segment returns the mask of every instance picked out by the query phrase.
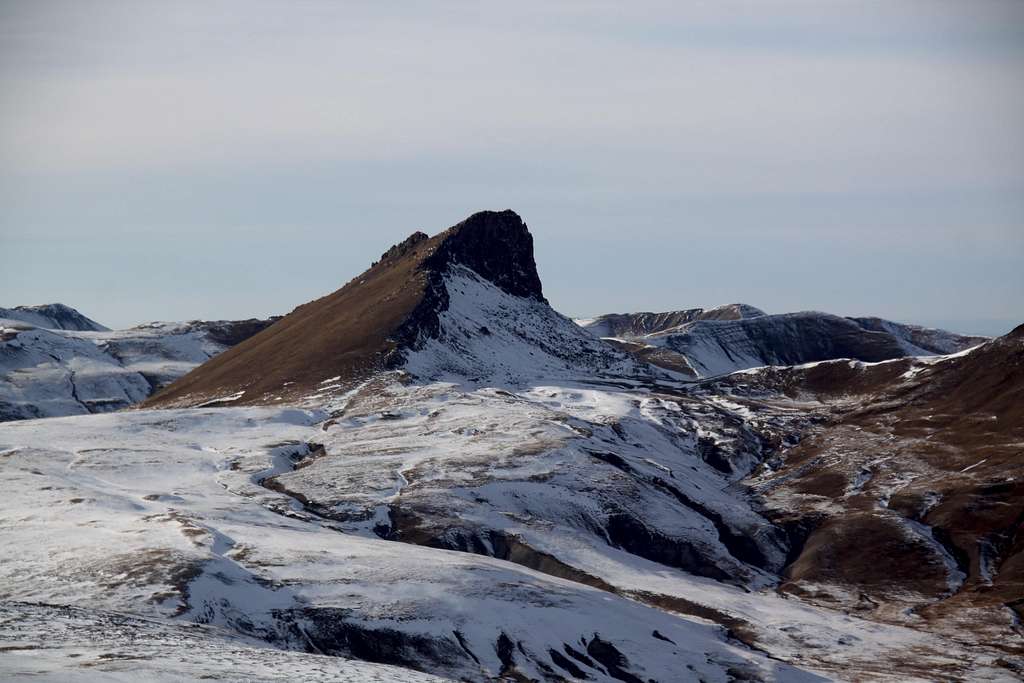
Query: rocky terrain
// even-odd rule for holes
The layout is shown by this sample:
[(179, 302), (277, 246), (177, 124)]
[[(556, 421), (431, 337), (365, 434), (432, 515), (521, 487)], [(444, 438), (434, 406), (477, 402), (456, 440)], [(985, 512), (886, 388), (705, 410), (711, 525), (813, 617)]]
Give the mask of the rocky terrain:
[(0, 421), (113, 411), (134, 405), (216, 355), (268, 326), (273, 320), (214, 321), (194, 321), (182, 323), (153, 323), (123, 330), (109, 330), (67, 306), (52, 304), (45, 306), (0, 309)]
[(1018, 680), (1024, 670), (1021, 449), (1024, 438), (1024, 330), (993, 340), (973, 339), (876, 320), (854, 320), (814, 313), (773, 316), (743, 305), (572, 322), (549, 307), (533, 259), (531, 235), (516, 213), (478, 213), (433, 237), (417, 232), (339, 290), (306, 305), (216, 356), (128, 411), (0, 424), (0, 460), (7, 494), (0, 499), (0, 672), (11, 679), (193, 678), (276, 680), (285, 672), (315, 680), (819, 681)]

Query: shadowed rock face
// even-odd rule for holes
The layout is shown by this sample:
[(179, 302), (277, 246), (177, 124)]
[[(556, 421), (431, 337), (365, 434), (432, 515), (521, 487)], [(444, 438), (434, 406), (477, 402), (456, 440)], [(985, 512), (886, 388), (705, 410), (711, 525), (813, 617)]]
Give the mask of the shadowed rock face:
[(475, 214), (440, 235), (441, 239), (436, 249), (425, 264), (428, 268), (444, 271), (452, 264), (457, 263), (466, 266), (511, 295), (545, 301), (533, 254), (533, 239), (526, 226), (515, 212), (507, 210), (499, 212), (486, 211)]
[(515, 212), (509, 210), (479, 212), (432, 238), (419, 231), (386, 251), (378, 262), (336, 292), (301, 306), (274, 325), (200, 367), (146, 402), (147, 407), (186, 406), (245, 392), (234, 404), (257, 404), (310, 394), (329, 379), (343, 385), (357, 382), (380, 370), (395, 368), (403, 362), (408, 349), (439, 333), (439, 315), (448, 308), (448, 295), (442, 279), (456, 266), (464, 266), (510, 295), (546, 303), (533, 255), (533, 240), (526, 226)]

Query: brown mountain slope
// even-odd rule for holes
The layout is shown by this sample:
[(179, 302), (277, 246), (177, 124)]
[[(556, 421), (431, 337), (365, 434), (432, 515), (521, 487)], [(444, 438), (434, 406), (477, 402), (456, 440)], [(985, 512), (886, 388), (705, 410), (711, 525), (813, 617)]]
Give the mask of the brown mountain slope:
[(330, 379), (349, 386), (378, 370), (396, 367), (402, 361), (402, 351), (436, 329), (438, 314), (446, 308), (447, 294), (441, 282), (442, 275), (455, 263), (467, 266), (508, 293), (545, 301), (533, 256), (532, 236), (518, 215), (509, 211), (478, 213), (432, 238), (419, 231), (383, 254), (380, 260), (336, 292), (301, 306), (265, 330), (196, 369), (145, 402), (142, 407), (176, 407), (193, 406), (240, 394), (231, 404), (256, 404), (309, 395)]

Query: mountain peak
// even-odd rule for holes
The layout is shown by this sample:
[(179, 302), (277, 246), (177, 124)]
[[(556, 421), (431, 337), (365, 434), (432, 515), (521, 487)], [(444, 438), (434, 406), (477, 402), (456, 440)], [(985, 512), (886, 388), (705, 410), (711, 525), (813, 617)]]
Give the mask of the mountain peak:
[(763, 310), (751, 305), (743, 303), (732, 303), (705, 310), (701, 315), (701, 319), (710, 320), (737, 320), (764, 316), (767, 314)]
[(533, 254), (533, 239), (527, 227), (518, 214), (511, 210), (495, 211), (484, 210), (473, 214), (464, 220), (431, 238), (425, 232), (417, 231), (401, 242), (389, 248), (373, 266), (371, 270), (391, 267), (403, 258), (417, 259), (417, 268), (442, 274), (448, 272), (456, 265), (466, 266), (510, 295), (545, 301)]
[(434, 252), (426, 261), (426, 266), (446, 270), (453, 264), (459, 264), (467, 267), (511, 295), (545, 301), (533, 253), (533, 239), (527, 227), (518, 214), (511, 210), (498, 211), (482, 211), (474, 214), (439, 235), (439, 242)]
[[(272, 326), (194, 370), (148, 402), (151, 407), (195, 405), (233, 395), (232, 403), (263, 403), (322, 391), (328, 378), (332, 386), (349, 385), (382, 370), (400, 369), (431, 342), (443, 338), (453, 357), (466, 354), (469, 335), (489, 335), (503, 323), (479, 321), (453, 335), (450, 331), (465, 322), (451, 307), (482, 306), (475, 316), (501, 315), (501, 310), (519, 309), (538, 325), (559, 328), (564, 320), (548, 307), (534, 261), (532, 236), (521, 218), (512, 210), (479, 212), (431, 238), (419, 231), (384, 252), (380, 260), (336, 292), (300, 306)], [(569, 364), (580, 357), (605, 359), (601, 350), (581, 349), (589, 344), (589, 335), (580, 336), (569, 322), (569, 336), (551, 356)], [(430, 358), (441, 357), (434, 349)]]

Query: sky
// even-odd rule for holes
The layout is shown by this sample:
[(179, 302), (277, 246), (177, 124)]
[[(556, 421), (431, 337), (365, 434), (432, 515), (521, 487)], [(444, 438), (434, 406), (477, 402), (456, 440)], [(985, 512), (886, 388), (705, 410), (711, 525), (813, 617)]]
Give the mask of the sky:
[(0, 306), (63, 302), (114, 328), (155, 320), (248, 318), (277, 314), (338, 288), (412, 231), (438, 232), (480, 209), (515, 209), (534, 233), (537, 262), (549, 301), (566, 315), (687, 308), (743, 301), (774, 313), (810, 309), (941, 326), (966, 333), (999, 334), (1024, 321), (1024, 2), (781, 0), (648, 3), (556, 2), (482, 3), (40, 1), (0, 0)]

